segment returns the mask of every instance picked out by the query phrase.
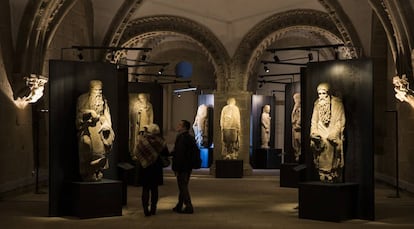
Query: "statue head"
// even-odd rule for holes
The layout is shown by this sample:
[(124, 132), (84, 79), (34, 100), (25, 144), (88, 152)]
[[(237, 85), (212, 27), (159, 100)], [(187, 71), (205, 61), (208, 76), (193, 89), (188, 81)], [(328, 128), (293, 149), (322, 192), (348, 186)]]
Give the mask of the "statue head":
[(263, 107), (263, 112), (268, 113), (270, 113), (270, 104), (269, 106), (268, 104)]
[(296, 104), (300, 104), (300, 98), (301, 100), (300, 95), (300, 93), (295, 93), (293, 96), (294, 103)]
[(103, 85), (102, 81), (98, 80), (91, 80), (90, 83), (90, 92), (93, 94), (102, 94), (102, 91)]
[(329, 95), (330, 85), (327, 83), (320, 83), (317, 87), (317, 89), (318, 95), (320, 99), (326, 99)]
[(236, 102), (235, 98), (231, 97), (229, 99), (228, 97), (227, 104), (230, 105), (235, 105), (236, 103)]

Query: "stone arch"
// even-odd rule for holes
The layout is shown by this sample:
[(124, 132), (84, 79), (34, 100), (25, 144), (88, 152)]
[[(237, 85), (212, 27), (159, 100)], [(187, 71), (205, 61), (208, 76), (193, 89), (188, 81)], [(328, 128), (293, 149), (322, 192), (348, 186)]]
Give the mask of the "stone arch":
[(119, 44), (124, 46), (132, 41), (135, 37), (147, 34), (152, 34), (153, 37), (158, 36), (164, 36), (173, 35), (180, 36), (184, 39), (189, 39), (200, 47), (208, 58), (211, 63), (214, 67), (215, 71), (217, 86), (217, 90), (224, 90), (225, 86), (225, 80), (230, 72), (228, 68), (230, 61), (229, 56), (224, 46), (214, 34), (207, 28), (193, 21), (182, 17), (163, 15), (161, 16), (153, 16), (135, 19), (129, 23), (122, 34), (122, 36), (119, 40)]
[[(269, 17), (261, 22), (246, 34), (236, 51), (232, 59), (231, 71), (233, 78), (238, 79), (237, 84), (241, 90), (247, 90), (248, 80), (257, 64), (262, 54), (276, 41), (288, 31), (293, 29), (304, 28), (309, 31), (316, 33), (325, 37), (332, 42), (350, 44), (354, 47), (359, 47), (360, 44), (354, 44), (350, 41), (346, 43), (343, 34), (347, 31), (339, 31), (336, 24), (331, 19), (330, 15), (321, 11), (305, 9), (298, 10), (293, 10), (279, 13)], [(357, 52), (351, 47), (349, 51), (350, 58), (357, 58)]]

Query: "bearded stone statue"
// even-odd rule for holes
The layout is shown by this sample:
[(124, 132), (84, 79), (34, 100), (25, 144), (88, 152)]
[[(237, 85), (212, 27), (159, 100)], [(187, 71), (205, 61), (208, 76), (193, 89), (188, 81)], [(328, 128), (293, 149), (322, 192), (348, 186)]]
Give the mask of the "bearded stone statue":
[(337, 183), (342, 182), (342, 177), (344, 164), (343, 145), (344, 141), (345, 115), (343, 104), (341, 99), (330, 94), (330, 85), (326, 83), (322, 83), (317, 86), (318, 98), (314, 104), (313, 112), (311, 122), (311, 131), (310, 135), (311, 141), (311, 149), (313, 152), (315, 165), (318, 170), (320, 180), (324, 182)]
[(78, 144), (79, 154), (79, 160), (80, 174), (83, 181), (100, 181), (103, 176), (103, 170), (109, 168), (107, 156), (112, 148), (115, 136), (112, 126), (109, 106), (105, 98), (102, 93), (102, 82), (98, 80), (92, 80), (90, 83), (90, 91), (79, 96), (77, 102), (77, 112), (76, 125), (78, 132), (79, 140)]

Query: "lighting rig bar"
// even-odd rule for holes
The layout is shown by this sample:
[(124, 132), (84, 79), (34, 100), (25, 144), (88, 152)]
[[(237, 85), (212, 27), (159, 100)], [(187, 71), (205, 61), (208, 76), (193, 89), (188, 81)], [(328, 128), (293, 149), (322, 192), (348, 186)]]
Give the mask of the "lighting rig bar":
[(158, 83), (162, 85), (165, 84), (176, 84), (185, 83), (190, 84), (191, 82), (191, 80), (182, 81), (176, 80), (174, 80), (170, 82), (160, 82)]
[[(276, 84), (289, 84), (292, 82), (280, 82), (283, 80), (290, 80), (290, 81), (293, 79), (289, 78), (285, 78), (281, 79), (276, 80), (278, 81), (274, 80), (258, 80), (257, 82), (262, 85), (263, 84), (269, 83)], [(260, 85), (259, 87), (261, 87)]]
[(113, 51), (122, 50), (143, 50), (141, 51), (147, 52), (152, 50), (152, 48), (136, 47), (127, 47), (109, 46), (73, 46), (70, 48), (79, 50), (90, 49), (94, 49), (109, 50)]
[(287, 73), (273, 74), (259, 75), (260, 78), (269, 77), (284, 76), (291, 76), (300, 75), (300, 72), (296, 72), (292, 73)]
[(272, 61), (262, 60), (261, 63), (266, 65), (267, 64), (274, 64), (287, 65), (302, 66), (307, 66), (307, 64), (301, 63), (293, 63), (289, 62), (277, 61)]
[(156, 66), (160, 66), (165, 67), (169, 65), (169, 63), (163, 63), (147, 62), (143, 62), (140, 64), (135, 64), (131, 65), (125, 64), (121, 64), (122, 66), (129, 67), (145, 67)]
[(148, 73), (129, 73), (136, 76), (152, 76), (163, 77), (167, 77), (182, 78), (182, 76), (180, 75), (164, 74)]
[(308, 51), (316, 49), (330, 48), (334, 48), (334, 49), (339, 47), (343, 47), (346, 45), (344, 44), (335, 44), (331, 45), (327, 45), (311, 46), (302, 46), (296, 47), (278, 48), (266, 49), (266, 51), (274, 53), (274, 52), (279, 51), (299, 50), (306, 50)]

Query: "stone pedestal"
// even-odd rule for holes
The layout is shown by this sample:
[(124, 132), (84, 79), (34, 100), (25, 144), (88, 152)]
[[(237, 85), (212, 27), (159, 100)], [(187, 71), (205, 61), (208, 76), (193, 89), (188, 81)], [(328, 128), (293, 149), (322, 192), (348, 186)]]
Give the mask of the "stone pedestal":
[(121, 216), (122, 214), (122, 181), (103, 179), (102, 181), (96, 182), (71, 182), (71, 195), (72, 215), (81, 218), (94, 218), (98, 217)]
[(215, 161), (216, 169), (216, 178), (242, 178), (243, 176), (243, 160), (217, 160)]
[(300, 164), (296, 163), (282, 163), (280, 167), (280, 187), (288, 187), (297, 188), (299, 183), (299, 171), (296, 171), (295, 168)]
[(302, 218), (337, 222), (355, 218), (357, 215), (357, 206), (358, 184), (354, 183), (323, 183), (318, 181), (316, 182), (311, 182), (299, 183), (299, 218)]

